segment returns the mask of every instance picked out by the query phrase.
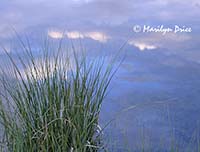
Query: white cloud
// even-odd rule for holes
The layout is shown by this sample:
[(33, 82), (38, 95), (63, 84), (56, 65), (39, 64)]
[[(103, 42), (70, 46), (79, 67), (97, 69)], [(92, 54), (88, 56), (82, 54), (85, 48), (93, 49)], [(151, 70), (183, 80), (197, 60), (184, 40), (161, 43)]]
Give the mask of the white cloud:
[(56, 39), (60, 39), (64, 37), (64, 34), (62, 32), (56, 31), (50, 30), (52, 31), (48, 31), (48, 36), (50, 36), (52, 38)]
[(66, 32), (67, 37), (71, 39), (77, 39), (84, 38), (84, 35), (77, 31), (73, 31), (69, 32)]
[(142, 51), (147, 50), (152, 50), (158, 48), (154, 45), (147, 44), (143, 42), (140, 42), (130, 41), (129, 44), (134, 46), (138, 48)]
[(188, 43), (191, 39), (191, 36), (186, 34), (182, 34), (168, 33), (165, 35), (163, 35), (159, 33), (151, 33), (153, 34), (143, 35), (139, 36), (141, 37), (136, 37), (133, 39), (129, 41), (129, 44), (137, 47), (141, 50), (146, 50), (144, 49), (151, 50), (158, 48), (167, 48), (167, 49), (175, 51), (175, 50), (184, 48)]
[(111, 38), (110, 37), (103, 33), (99, 32), (87, 32), (86, 34), (85, 32), (85, 37), (91, 38), (92, 39), (103, 43), (109, 41), (107, 40)]
[(55, 31), (52, 30), (48, 32), (48, 36), (52, 37), (50, 38), (59, 39), (64, 38), (65, 36), (70, 39), (78, 39), (89, 38), (99, 42), (104, 43), (108, 41), (108, 39), (112, 38), (111, 37), (102, 32), (94, 31), (86, 32), (72, 31), (64, 33), (60, 32), (55, 30)]

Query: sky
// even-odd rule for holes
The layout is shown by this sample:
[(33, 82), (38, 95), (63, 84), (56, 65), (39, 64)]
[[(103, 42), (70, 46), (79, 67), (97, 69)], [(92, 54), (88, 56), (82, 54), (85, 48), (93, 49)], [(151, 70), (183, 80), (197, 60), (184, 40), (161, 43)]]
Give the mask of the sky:
[[(28, 35), (29, 39), (36, 41), (42, 37), (46, 36), (52, 39), (57, 39), (66, 38), (75, 40), (80, 39), (85, 43), (89, 50), (95, 52), (99, 51), (98, 47), (105, 46), (103, 51), (112, 52), (117, 52), (120, 46), (127, 42), (125, 49), (127, 56), (127, 62), (133, 62), (133, 58), (138, 54), (143, 57), (138, 57), (142, 63), (146, 63), (156, 57), (150, 57), (149, 54), (155, 54), (159, 64), (179, 68), (182, 72), (182, 67), (189, 64), (192, 66), (197, 66), (200, 62), (199, 40), (200, 26), (199, 28), (200, 20), (200, 2), (197, 0), (148, 0), (144, 1), (138, 0), (125, 0), (121, 1), (109, 0), (61, 0), (57, 1), (53, 0), (32, 0), (28, 1), (24, 0), (0, 0), (0, 43), (9, 50), (16, 51), (12, 49), (12, 43), (15, 43), (15, 38), (16, 36), (13, 29), (20, 35)], [(171, 28), (177, 25), (181, 27), (190, 27), (193, 31), (189, 33), (168, 33), (164, 34), (154, 32), (150, 33), (134, 32), (133, 29), (134, 25), (145, 26), (143, 25), (156, 27), (162, 25), (167, 28)], [(155, 67), (159, 66), (158, 64), (154, 64)], [(0, 55), (4, 52), (0, 51)]]
[[(126, 42), (123, 53), (127, 55), (114, 82), (114, 88), (109, 99), (115, 100), (119, 99), (123, 99), (123, 103), (117, 102), (110, 102), (114, 109), (103, 109), (111, 115), (118, 110), (142, 101), (165, 100), (169, 98), (178, 98), (176, 104), (182, 102), (181, 106), (173, 107), (171, 111), (176, 111), (176, 113), (171, 113), (180, 121), (174, 124), (177, 128), (183, 127), (187, 130), (187, 126), (197, 120), (196, 116), (192, 115), (193, 111), (200, 113), (200, 109), (198, 93), (199, 92), (200, 62), (200, 0), (101, 0), (28, 0), (0, 0), (0, 44), (12, 52), (16, 51), (13, 46), (17, 42), (14, 30), (21, 36), (28, 35), (29, 39), (34, 42), (40, 41), (42, 36), (54, 40), (60, 40), (62, 37), (70, 40), (81, 40), (91, 54), (93, 54), (94, 59), (101, 52), (113, 54)], [(164, 35), (159, 32), (153, 32), (147, 33), (134, 31), (135, 26), (143, 27), (144, 25), (154, 27), (163, 26), (166, 28), (174, 28), (175, 26), (192, 28), (192, 32), (187, 32), (177, 33), (171, 32)], [(148, 126), (150, 121), (152, 125), (158, 123), (158, 113), (153, 113), (151, 108), (138, 115)], [(124, 126), (118, 126), (118, 129), (129, 128), (128, 134), (133, 135), (134, 131), (131, 126), (133, 122), (128, 122), (122, 119)], [(4, 63), (4, 52), (0, 49), (0, 63)], [(130, 112), (126, 116), (128, 120), (132, 118), (134, 114)], [(160, 124), (165, 123), (160, 120)], [(184, 118), (187, 114), (188, 118)]]
[[(0, 30), (0, 37), (1, 41), (6, 40), (11, 37), (13, 32), (12, 27), (19, 33), (26, 33), (37, 34), (50, 31), (59, 32), (66, 30), (70, 32), (74, 31), (86, 33), (87, 37), (102, 41), (104, 35), (106, 41), (109, 39), (122, 39), (124, 41), (130, 37), (135, 41), (142, 41), (142, 43), (149, 43), (149, 45), (156, 45), (156, 47), (166, 48), (175, 49), (185, 48), (190, 49), (197, 49), (192, 47), (198, 46), (199, 19), (200, 13), (199, 9), (200, 3), (198, 0), (148, 0), (144, 1), (136, 0), (125, 0), (121, 1), (107, 0), (67, 0), (69, 1), (62, 0), (58, 1), (52, 0), (32, 0), (28, 1), (24, 0), (9, 0), (11, 1), (1, 0), (0, 5), (1, 12), (0, 13), (1, 23)], [(145, 25), (143, 24), (158, 26), (158, 25), (171, 26), (177, 25), (184, 26), (189, 26), (193, 28), (193, 32), (189, 34), (168, 35), (164, 37), (159, 34), (150, 34), (146, 35), (134, 33), (132, 29), (134, 25)], [(187, 44), (184, 42), (187, 41)], [(190, 43), (190, 47), (188, 45)]]
[[(199, 52), (198, 54), (199, 35), (200, 27), (199, 29), (200, 15), (200, 2), (197, 0), (148, 0), (144, 1), (136, 0), (125, 0), (121, 1), (109, 0), (62, 0), (58, 1), (52, 0), (32, 0), (28, 1), (24, 0), (1, 0), (0, 5), (0, 41), (9, 47), (10, 43), (9, 41), (14, 37), (13, 28), (20, 34), (26, 34), (33, 38), (46, 34), (52, 38), (57, 39), (62, 37), (63, 31), (66, 31), (66, 37), (73, 39), (80, 38), (87, 38), (102, 43), (114, 41), (118, 44), (118, 40), (122, 43), (130, 40), (129, 45), (132, 45), (136, 49), (143, 50), (145, 49), (153, 51), (157, 48), (165, 50), (168, 49), (167, 53), (178, 54), (182, 57), (193, 61), (198, 62)], [(136, 25), (144, 26), (142, 25), (158, 26), (163, 24), (166, 28), (171, 27), (176, 25), (181, 26), (192, 27), (192, 33), (178, 33), (180, 34), (169, 33), (164, 36), (159, 33), (150, 33), (146, 34), (142, 33), (135, 33), (132, 28)]]

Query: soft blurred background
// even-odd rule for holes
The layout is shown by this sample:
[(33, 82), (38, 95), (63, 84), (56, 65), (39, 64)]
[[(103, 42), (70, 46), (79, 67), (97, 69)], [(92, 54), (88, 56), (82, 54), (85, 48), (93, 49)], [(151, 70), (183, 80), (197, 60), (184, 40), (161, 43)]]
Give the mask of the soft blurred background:
[[(101, 120), (102, 127), (111, 120), (113, 120), (109, 126), (105, 129), (105, 138), (114, 150), (117, 146), (118, 151), (125, 151), (125, 149), (135, 150), (143, 148), (161, 151), (165, 151), (170, 148), (171, 144), (184, 149), (197, 146), (199, 131), (200, 99), (199, 94), (200, 78), (200, 53), (199, 46), (200, 42), (199, 38), (200, 28), (200, 0), (194, 0), (117, 0), (61, 0), (57, 1), (53, 0), (0, 0), (0, 44), (6, 48), (10, 53), (16, 53), (20, 54), (20, 49), (16, 32), (22, 39), (27, 36), (36, 55), (40, 53), (39, 45), (46, 37), (52, 41), (58, 41), (65, 38), (70, 44), (71, 40), (78, 46), (80, 41), (87, 51), (91, 58), (97, 58), (102, 55), (112, 56), (126, 43), (119, 55), (125, 57), (123, 62), (115, 76), (112, 82), (109, 93), (103, 105), (102, 109)], [(172, 28), (176, 25), (189, 27), (193, 28), (191, 33), (167, 33), (165, 36), (160, 33), (137, 33), (132, 30), (134, 25), (147, 25), (156, 27), (162, 25), (167, 28)], [(3, 68), (7, 60), (5, 52), (0, 49), (0, 63)]]

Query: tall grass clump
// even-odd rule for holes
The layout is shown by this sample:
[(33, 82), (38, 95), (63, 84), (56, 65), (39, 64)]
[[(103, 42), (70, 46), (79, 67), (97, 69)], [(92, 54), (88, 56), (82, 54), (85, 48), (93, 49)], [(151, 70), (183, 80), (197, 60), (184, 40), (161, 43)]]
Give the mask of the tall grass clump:
[(11, 54), (5, 50), (11, 66), (9, 72), (4, 69), (1, 70), (1, 89), (2, 87), (0, 102), (0, 121), (2, 130), (1, 133), (1, 144), (0, 146), (2, 151), (19, 152), (29, 151), (34, 152), (42, 151), (57, 152), (95, 152), (103, 149), (104, 145), (102, 139), (102, 131), (99, 125), (99, 115), (102, 103), (106, 94), (107, 89), (114, 73), (112, 65), (106, 65), (104, 60), (89, 61), (87, 57), (83, 55), (79, 55), (72, 46), (72, 53), (62, 53), (67, 50), (63, 50), (60, 44), (56, 51), (52, 50), (48, 46), (43, 49), (43, 55), (36, 59), (30, 45), (26, 46), (22, 43), (24, 52), (23, 57), (18, 54), (17, 63), (12, 54)]

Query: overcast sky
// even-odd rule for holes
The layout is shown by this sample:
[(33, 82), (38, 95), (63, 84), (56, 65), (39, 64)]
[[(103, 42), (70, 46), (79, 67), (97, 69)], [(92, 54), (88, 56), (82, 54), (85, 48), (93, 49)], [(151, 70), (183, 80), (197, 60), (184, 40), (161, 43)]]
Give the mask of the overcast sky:
[[(156, 54), (158, 56), (171, 56), (170, 60), (164, 61), (159, 61), (172, 66), (181, 66), (189, 63), (199, 64), (200, 53), (199, 46), (200, 42), (199, 38), (200, 28), (200, 4), (199, 0), (147, 0), (143, 1), (139, 0), (125, 0), (121, 1), (111, 0), (39, 0), (0, 0), (0, 42), (9, 48), (10, 42), (14, 36), (12, 27), (21, 35), (25, 34), (31, 38), (38, 38), (45, 35), (53, 39), (59, 39), (65, 37), (71, 39), (88, 39), (92, 42), (88, 45), (99, 44), (97, 43), (105, 45), (108, 51), (114, 50), (113, 45), (117, 48), (121, 42), (121, 44), (128, 40), (127, 46), (129, 52), (140, 51), (144, 52), (142, 55), (146, 56), (145, 52), (151, 52)], [(192, 32), (188, 33), (167, 33), (165, 36), (160, 33), (137, 33), (132, 30), (135, 25), (147, 25), (155, 27), (162, 25), (167, 28), (177, 25), (181, 27), (183, 26), (192, 28)]]
[[(147, 0), (143, 1), (139, 0), (125, 0), (121, 1), (111, 0), (58, 0), (60, 1), (52, 0), (8, 0), (0, 0), (0, 40), (2, 41), (12, 37), (12, 28), (14, 27), (18, 33), (39, 34), (44, 33), (49, 31), (60, 32), (64, 30), (82, 32), (85, 37), (100, 39), (104, 36), (105, 40), (112, 39), (121, 39), (125, 40), (130, 37), (132, 37), (133, 41), (143, 43), (157, 47), (172, 49), (171, 51), (184, 48), (191, 49), (198, 49), (199, 38), (200, 10), (200, 4), (199, 0)], [(192, 27), (193, 31), (192, 33), (180, 34), (169, 34), (165, 37), (159, 34), (150, 34), (146, 35), (142, 34), (137, 34), (132, 31), (132, 27), (135, 25), (145, 25), (143, 24), (156, 26), (163, 25), (166, 27), (177, 25), (183, 26)]]

